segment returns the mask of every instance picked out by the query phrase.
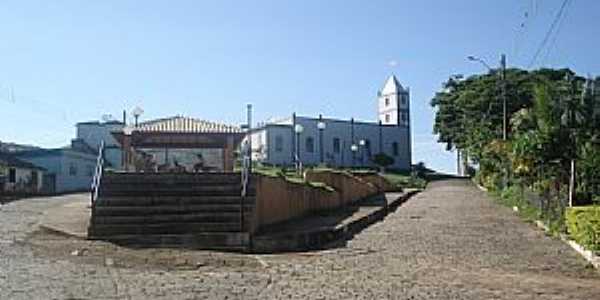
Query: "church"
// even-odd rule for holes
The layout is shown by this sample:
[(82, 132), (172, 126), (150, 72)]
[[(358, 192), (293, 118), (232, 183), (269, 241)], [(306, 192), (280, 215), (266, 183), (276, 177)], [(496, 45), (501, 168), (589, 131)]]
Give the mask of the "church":
[(410, 170), (411, 162), (410, 112), (410, 91), (399, 83), (396, 77), (393, 75), (388, 78), (383, 87), (377, 94), (376, 104), (378, 120), (370, 122), (359, 121), (352, 119), (342, 119), (326, 118), (321, 116), (313, 117), (299, 116), (294, 113), (291, 117), (262, 124), (257, 128), (252, 129), (251, 135), (253, 159), (260, 162), (271, 165), (286, 166), (293, 165), (298, 161), (306, 166), (324, 164), (335, 167), (373, 167), (372, 157), (379, 153), (383, 153), (394, 159), (394, 163), (388, 168), (400, 170)]

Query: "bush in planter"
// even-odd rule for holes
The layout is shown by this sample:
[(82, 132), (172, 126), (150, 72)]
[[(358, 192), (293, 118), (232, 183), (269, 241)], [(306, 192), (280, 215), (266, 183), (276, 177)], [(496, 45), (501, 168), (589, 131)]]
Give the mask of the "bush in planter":
[(394, 164), (394, 159), (384, 153), (379, 153), (375, 155), (374, 155), (372, 159), (373, 163), (377, 165), (379, 167), (381, 172), (382, 172), (386, 169), (385, 168), (393, 164)]
[(580, 207), (576, 207), (568, 208), (566, 212), (566, 223), (569, 234), (571, 238), (589, 250), (597, 252), (600, 251), (600, 206), (582, 206)]

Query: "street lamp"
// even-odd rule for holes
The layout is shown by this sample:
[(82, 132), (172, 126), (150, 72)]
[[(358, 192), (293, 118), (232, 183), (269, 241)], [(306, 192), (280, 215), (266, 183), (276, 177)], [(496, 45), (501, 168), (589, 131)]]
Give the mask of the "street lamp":
[(138, 106), (137, 106), (133, 109), (132, 113), (134, 117), (135, 121), (135, 123), (134, 124), (137, 129), (138, 126), (138, 119), (143, 113), (144, 112), (143, 109)]
[(296, 124), (294, 127), (294, 131), (296, 135), (296, 158), (295, 156), (296, 162), (296, 168), (299, 173), (301, 168), (300, 151), (300, 145), (299, 147), (300, 141), (300, 135), (303, 131), (304, 129), (302, 125), (300, 124)]
[(360, 151), (361, 159), (361, 165), (365, 164), (364, 163), (364, 154), (366, 142), (364, 139), (360, 139), (362, 140), (359, 140)]
[(322, 116), (323, 115), (319, 115), (319, 120), (317, 124), (317, 127), (319, 131), (319, 141), (320, 163), (323, 164), (324, 162), (323, 135), (323, 131), (324, 131), (326, 127), (326, 123), (323, 121)]
[[(502, 53), (500, 62), (501, 66), (501, 71), (500, 76), (502, 92), (503, 116), (503, 140), (507, 140), (507, 110), (506, 87), (506, 56)], [(482, 59), (475, 56), (468, 56), (467, 59), (471, 61), (478, 62), (487, 68), (490, 73), (494, 70)]]
[(352, 152), (353, 166), (354, 167), (356, 163), (355, 159), (356, 157), (355, 155), (358, 150), (358, 146), (356, 144), (352, 144), (350, 148), (351, 152)]

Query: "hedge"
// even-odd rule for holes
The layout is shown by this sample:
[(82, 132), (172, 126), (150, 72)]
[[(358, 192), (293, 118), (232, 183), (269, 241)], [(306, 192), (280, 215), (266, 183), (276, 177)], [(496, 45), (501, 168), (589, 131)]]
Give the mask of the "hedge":
[(568, 208), (566, 211), (566, 219), (567, 227), (570, 237), (578, 243), (582, 245), (587, 249), (595, 252), (600, 251), (600, 206), (583, 206), (579, 207)]

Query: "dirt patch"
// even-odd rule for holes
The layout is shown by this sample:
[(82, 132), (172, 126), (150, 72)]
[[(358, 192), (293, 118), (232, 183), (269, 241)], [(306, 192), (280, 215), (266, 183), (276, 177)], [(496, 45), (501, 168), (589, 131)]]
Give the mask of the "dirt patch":
[(145, 248), (141, 249), (124, 247), (107, 242), (86, 240), (64, 236), (42, 228), (30, 234), (25, 242), (30, 246), (35, 256), (42, 257), (53, 260), (71, 261), (71, 262), (121, 268), (130, 268), (144, 270), (162, 270), (166, 271), (177, 270), (200, 270), (209, 271), (213, 269), (223, 270), (230, 269), (249, 271), (264, 268), (263, 264), (254, 257), (242, 254), (212, 251), (183, 249), (157, 248)]

